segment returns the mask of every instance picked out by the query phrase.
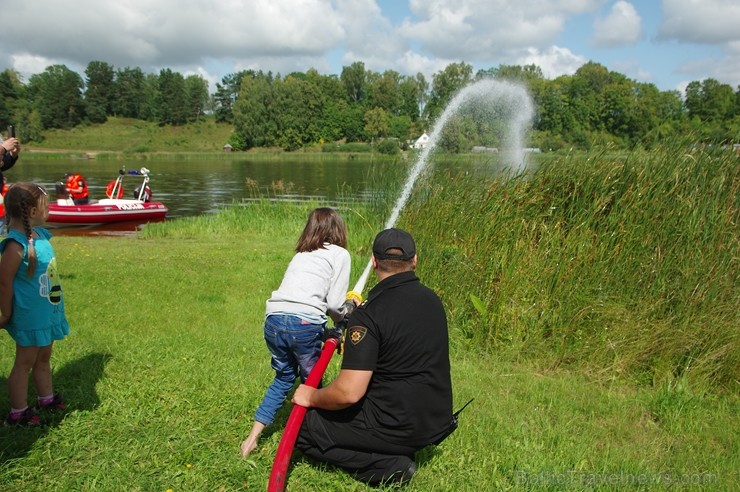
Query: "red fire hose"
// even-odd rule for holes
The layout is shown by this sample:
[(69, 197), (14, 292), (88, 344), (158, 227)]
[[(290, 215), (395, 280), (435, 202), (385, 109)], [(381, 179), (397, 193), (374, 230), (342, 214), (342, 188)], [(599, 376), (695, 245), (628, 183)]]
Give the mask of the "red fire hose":
[[(290, 414), (282, 437), (277, 450), (268, 484), (268, 492), (283, 492), (287, 477), (287, 472), (295, 442), (307, 411), (306, 407), (295, 404)], [(317, 388), (338, 344), (338, 339), (329, 337), (325, 342), (319, 358), (305, 381), (306, 385)]]

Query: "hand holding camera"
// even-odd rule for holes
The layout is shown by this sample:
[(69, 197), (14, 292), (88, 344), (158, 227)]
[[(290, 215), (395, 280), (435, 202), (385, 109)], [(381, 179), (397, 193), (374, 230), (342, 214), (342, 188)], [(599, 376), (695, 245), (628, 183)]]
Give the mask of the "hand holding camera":
[(1, 146), (3, 150), (3, 154), (8, 153), (12, 154), (15, 153), (17, 154), (20, 150), (19, 142), (16, 137), (15, 127), (12, 125), (7, 126), (7, 139), (3, 140)]

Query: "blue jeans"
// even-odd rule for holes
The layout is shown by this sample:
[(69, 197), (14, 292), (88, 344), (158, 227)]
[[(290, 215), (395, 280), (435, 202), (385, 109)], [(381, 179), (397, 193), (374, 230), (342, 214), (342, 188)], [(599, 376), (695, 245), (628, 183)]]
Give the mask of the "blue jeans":
[(275, 371), (275, 376), (255, 414), (255, 420), (267, 425), (271, 425), (277, 412), (283, 404), (288, 393), (292, 388), (299, 372), (302, 382), (306, 379), (321, 353), (324, 324), (313, 324), (292, 315), (274, 314), (266, 318), (264, 326), (264, 337), (268, 348), (272, 355), (271, 366)]

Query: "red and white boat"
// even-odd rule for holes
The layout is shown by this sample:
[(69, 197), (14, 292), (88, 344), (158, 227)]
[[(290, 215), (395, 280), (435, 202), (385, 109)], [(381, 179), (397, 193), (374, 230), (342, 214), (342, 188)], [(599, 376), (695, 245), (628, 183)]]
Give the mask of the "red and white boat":
[[(87, 225), (129, 221), (141, 221), (160, 220), (166, 217), (168, 210), (164, 203), (151, 201), (152, 194), (149, 185), (149, 169), (142, 168), (138, 171), (129, 171), (121, 170), (116, 180), (109, 183), (106, 192), (107, 198), (94, 201), (84, 205), (75, 205), (71, 198), (57, 198), (56, 202), (50, 203), (47, 223), (51, 225)], [(139, 178), (139, 184), (134, 193), (135, 198), (125, 200), (123, 182), (125, 178)]]

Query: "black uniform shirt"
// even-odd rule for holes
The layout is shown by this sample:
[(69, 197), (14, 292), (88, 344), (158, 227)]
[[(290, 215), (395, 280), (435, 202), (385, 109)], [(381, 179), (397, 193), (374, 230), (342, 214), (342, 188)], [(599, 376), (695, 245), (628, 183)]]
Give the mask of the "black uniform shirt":
[(440, 299), (432, 290), (421, 284), (413, 271), (393, 275), (378, 283), (370, 292), (367, 300), (352, 313), (348, 325), (342, 369), (374, 371), (366, 395), (360, 402), (365, 420), (377, 435), (395, 443), (421, 447), (431, 443), (447, 430), (452, 416), (452, 395), (446, 313)]

